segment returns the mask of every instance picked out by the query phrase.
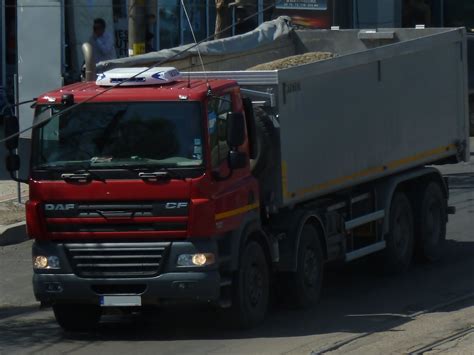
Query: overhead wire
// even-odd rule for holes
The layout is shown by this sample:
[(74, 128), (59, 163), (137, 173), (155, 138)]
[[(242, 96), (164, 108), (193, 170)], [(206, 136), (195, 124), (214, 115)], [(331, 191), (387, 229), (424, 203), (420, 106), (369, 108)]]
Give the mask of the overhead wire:
[[(184, 0), (181, 0), (181, 4), (191, 32), (194, 42), (195, 43), (197, 43), (197, 41), (193, 27), (186, 7), (184, 3)], [(201, 64), (202, 68), (208, 88), (209, 88), (209, 83), (207, 73), (205, 69), (204, 64), (199, 46), (196, 47)]]

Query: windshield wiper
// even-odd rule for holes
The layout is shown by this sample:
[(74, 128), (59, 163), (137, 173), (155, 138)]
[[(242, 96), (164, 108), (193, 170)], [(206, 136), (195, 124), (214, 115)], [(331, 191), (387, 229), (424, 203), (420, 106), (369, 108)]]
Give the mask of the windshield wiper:
[(67, 181), (75, 181), (79, 182), (83, 181), (94, 180), (100, 181), (105, 183), (106, 179), (102, 177), (98, 174), (94, 172), (90, 171), (90, 165), (78, 164), (73, 164), (69, 165), (63, 164), (65, 165), (49, 165), (39, 166), (38, 169), (50, 171), (72, 171), (71, 173), (67, 172), (63, 172), (61, 175), (61, 178)]
[[(90, 170), (90, 165), (89, 167), (85, 166), (81, 166), (79, 170), (72, 175), (81, 175), (88, 176), (90, 179), (106, 183), (106, 179), (102, 177), (98, 174)], [(63, 179), (65, 179), (63, 176), (68, 175), (66, 174), (62, 174), (62, 175)], [(83, 171), (84, 173), (81, 172)]]
[(175, 170), (168, 168), (164, 167), (160, 167), (157, 169), (151, 166), (139, 165), (140, 166), (134, 165), (120, 165), (115, 167), (129, 170), (138, 173), (138, 176), (144, 180), (148, 180), (150, 181), (157, 180), (172, 179), (170, 178), (179, 179), (183, 179), (187, 178), (179, 172)]

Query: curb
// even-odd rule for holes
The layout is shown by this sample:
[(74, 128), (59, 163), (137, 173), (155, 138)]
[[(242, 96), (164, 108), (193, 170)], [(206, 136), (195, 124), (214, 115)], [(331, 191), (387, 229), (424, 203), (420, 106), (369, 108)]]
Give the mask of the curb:
[(26, 222), (22, 221), (14, 224), (4, 226), (0, 226), (0, 246), (5, 246), (9, 245), (18, 244), (28, 240), (29, 239), (26, 232)]
[[(11, 194), (9, 195), (4, 195), (0, 197), (0, 203), (9, 202), (13, 201), (18, 200), (18, 196), (15, 194)], [(22, 202), (28, 200), (28, 195), (21, 195)]]

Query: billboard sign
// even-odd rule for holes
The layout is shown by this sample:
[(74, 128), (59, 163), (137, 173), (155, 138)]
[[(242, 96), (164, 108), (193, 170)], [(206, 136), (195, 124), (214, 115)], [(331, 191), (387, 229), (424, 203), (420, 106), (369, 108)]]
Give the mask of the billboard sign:
[(328, 10), (328, 0), (276, 0), (276, 9), (297, 10)]

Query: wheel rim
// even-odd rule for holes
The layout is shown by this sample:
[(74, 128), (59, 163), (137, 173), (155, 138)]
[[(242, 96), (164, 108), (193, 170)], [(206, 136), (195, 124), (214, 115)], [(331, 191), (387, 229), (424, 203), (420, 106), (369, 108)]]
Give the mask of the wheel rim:
[(395, 222), (393, 230), (393, 234), (395, 247), (398, 251), (400, 255), (404, 255), (407, 251), (409, 243), (409, 238), (411, 231), (410, 232), (409, 218), (408, 214), (404, 210), (399, 209), (396, 215)]
[(304, 283), (307, 288), (312, 288), (316, 286), (317, 280), (318, 265), (317, 260), (317, 256), (313, 249), (307, 249), (305, 253), (304, 260), (304, 267), (303, 271), (304, 279)]
[(441, 231), (441, 209), (438, 203), (433, 201), (429, 206), (426, 213), (425, 220), (426, 238), (427, 238), (426, 242), (432, 245), (437, 245), (440, 239)]
[(247, 292), (248, 299), (251, 306), (254, 307), (258, 305), (261, 301), (263, 293), (263, 273), (259, 264), (254, 261), (249, 265), (246, 276)]

